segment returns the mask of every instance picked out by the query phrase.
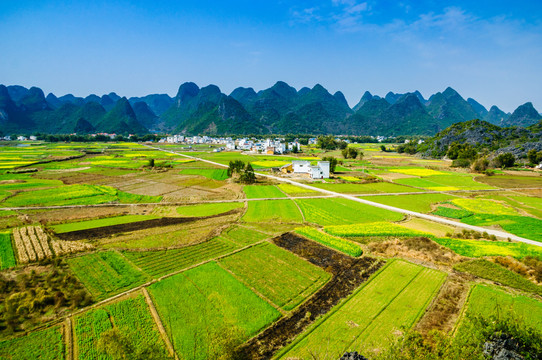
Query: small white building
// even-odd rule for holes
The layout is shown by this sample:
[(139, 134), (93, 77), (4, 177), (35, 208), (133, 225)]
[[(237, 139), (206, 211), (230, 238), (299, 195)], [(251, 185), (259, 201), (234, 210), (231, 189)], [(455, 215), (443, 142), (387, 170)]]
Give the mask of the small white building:
[(330, 174), (330, 165), (329, 161), (319, 161), (316, 166), (311, 166), (310, 161), (302, 160), (292, 160), (293, 169), (293, 173), (300, 175), (307, 174), (310, 178), (315, 179), (322, 179), (329, 178)]

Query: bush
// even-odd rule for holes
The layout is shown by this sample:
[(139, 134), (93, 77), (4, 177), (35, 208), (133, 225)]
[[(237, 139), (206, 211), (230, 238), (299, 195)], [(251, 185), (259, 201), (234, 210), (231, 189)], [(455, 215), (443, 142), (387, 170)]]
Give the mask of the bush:
[(495, 166), (499, 168), (504, 168), (513, 167), (515, 162), (515, 156), (511, 153), (502, 153), (504, 154), (499, 154), (494, 160)]
[(472, 165), (471, 170), (478, 173), (482, 173), (486, 171), (488, 166), (489, 166), (489, 161), (485, 158), (478, 158)]
[(452, 163), (451, 167), (456, 167), (467, 168), (471, 166), (471, 161), (467, 159), (454, 159)]

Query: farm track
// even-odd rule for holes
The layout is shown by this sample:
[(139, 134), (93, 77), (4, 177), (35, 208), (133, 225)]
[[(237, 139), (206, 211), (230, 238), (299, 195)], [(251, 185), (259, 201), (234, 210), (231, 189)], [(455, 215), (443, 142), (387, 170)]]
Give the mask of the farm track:
[[(503, 231), (485, 228), (478, 226), (470, 225), (449, 219), (408, 210), (392, 206), (382, 204), (363, 199), (358, 198), (352, 195), (345, 194), (319, 188), (292, 180), (268, 174), (256, 173), (256, 175), (282, 182), (289, 183), (293, 185), (325, 194), (343, 198), (383, 209), (428, 220), (435, 222), (475, 231), (480, 232), (485, 232), (491, 235), (504, 239), (508, 239), (529, 244), (535, 246), (542, 247), (542, 243), (540, 242), (525, 238)], [(167, 150), (148, 145), (144, 145), (150, 148), (182, 156), (222, 167), (228, 167), (227, 165)], [(508, 189), (489, 189), (495, 191), (505, 191)], [(517, 188), (511, 191), (517, 191)], [(480, 193), (480, 190), (475, 191)]]
[(329, 311), (342, 299), (348, 296), (384, 264), (381, 260), (369, 257), (353, 258), (321, 245), (292, 233), (286, 233), (272, 240), (275, 244), (330, 272), (333, 276), (325, 285), (297, 308), (288, 316), (280, 319), (265, 330), (245, 343), (239, 350), (240, 356), (249, 359), (269, 359), (280, 349), (292, 341), (320, 316), (325, 314)]
[(79, 240), (95, 238), (101, 238), (120, 233), (141, 230), (158, 227), (173, 225), (189, 223), (197, 221), (231, 215), (240, 212), (237, 208), (220, 214), (201, 217), (166, 217), (158, 219), (153, 219), (121, 224), (99, 227), (56, 234), (56, 237), (62, 240)]

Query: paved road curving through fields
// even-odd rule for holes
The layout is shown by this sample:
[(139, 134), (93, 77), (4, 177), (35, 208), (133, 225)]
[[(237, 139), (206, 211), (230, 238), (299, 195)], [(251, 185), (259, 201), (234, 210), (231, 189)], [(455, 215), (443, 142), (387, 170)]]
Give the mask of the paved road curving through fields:
[[(364, 204), (420, 218), (452, 226), (480, 232), (486, 232), (497, 237), (505, 239), (509, 238), (512, 240), (542, 247), (542, 243), (532, 240), (514, 235), (500, 230), (488, 229), (459, 222), (435, 216), (412, 211), (378, 203), (363, 199), (353, 196), (319, 188), (289, 179), (271, 175), (268, 174), (256, 173), (256, 175), (276, 180), (280, 182), (290, 183), (290, 184), (336, 197), (341, 197)], [(153, 149), (178, 155), (218, 166), (223, 167), (227, 167), (229, 166), (220, 163), (188, 155), (147, 145), (146, 146)]]

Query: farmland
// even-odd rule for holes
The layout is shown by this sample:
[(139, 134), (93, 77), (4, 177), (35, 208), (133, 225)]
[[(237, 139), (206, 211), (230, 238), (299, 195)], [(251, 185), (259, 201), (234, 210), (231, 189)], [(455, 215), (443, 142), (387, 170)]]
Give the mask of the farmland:
[(55, 233), (61, 233), (84, 230), (89, 229), (102, 227), (114, 225), (123, 224), (134, 222), (159, 218), (158, 216), (146, 215), (125, 215), (127, 216), (122, 216), (77, 222), (55, 225), (51, 226)]
[(194, 175), (206, 177), (206, 178), (215, 180), (220, 181), (222, 181), (228, 178), (227, 173), (227, 171), (223, 169), (207, 169), (203, 168), (205, 169), (185, 169), (181, 170), (180, 174), (185, 175)]
[(137, 251), (132, 252), (127, 250), (124, 255), (140, 268), (153, 277), (159, 277), (175, 271), (180, 270), (207, 260), (223, 255), (238, 248), (233, 244), (220, 238), (215, 238), (201, 244), (175, 249), (166, 250), (141, 252)]
[(248, 185), (243, 187), (243, 189), (248, 199), (267, 198), (278, 198), (285, 197), (287, 196), (275, 186), (271, 185), (264, 186), (266, 185), (259, 186), (255, 185)]
[(542, 286), (537, 285), (517, 274), (499, 265), (480, 258), (479, 260), (474, 260), (458, 264), (454, 268), (459, 271), (466, 272), (479, 277), (501, 283), (501, 284), (537, 294), (542, 295)]
[(478, 285), (472, 289), (469, 299), (467, 314), (475, 314), (487, 317), (495, 315), (499, 312), (505, 312), (512, 316), (520, 318), (528, 325), (542, 331), (542, 302), (536, 300), (532, 298), (520, 295), (513, 295), (493, 287)]
[[(281, 359), (285, 359), (294, 357), (307, 358), (312, 355), (335, 358), (348, 350), (360, 350), (364, 345), (376, 348), (386, 343), (388, 337), (393, 333), (394, 329), (399, 329), (403, 326), (410, 327), (423, 311), (440, 286), (445, 277), (443, 273), (400, 261), (394, 261), (375, 277), (359, 291), (352, 296), (335, 311), (312, 327), (306, 334), (295, 341), (288, 351), (283, 353)], [(370, 343), (365, 343), (364, 339), (370, 339)]]
[(27, 336), (17, 338), (10, 340), (0, 341), (0, 358), (5, 359), (21, 360), (30, 359), (37, 359), (52, 360), (65, 359), (65, 350), (61, 328), (57, 326), (45, 330), (34, 332)]
[(78, 359), (103, 359), (105, 354), (100, 349), (98, 345), (102, 337), (108, 334), (111, 330), (116, 329), (123, 334), (123, 335), (130, 344), (133, 354), (144, 354), (152, 349), (156, 353), (161, 354), (164, 358), (167, 357), (165, 348), (152, 318), (145, 300), (141, 294), (136, 297), (124, 300), (96, 309), (91, 310), (75, 318), (75, 334), (78, 352)]
[[(536, 314), (526, 321), (538, 327), (542, 291), (538, 279), (542, 247), (506, 240), (506, 233), (494, 241), (486, 234), (462, 231), (462, 222), (542, 241), (542, 202), (539, 190), (518, 188), (541, 187), (538, 174), (481, 175), (450, 166), (451, 162), (380, 151), (380, 144), (351, 144), (366, 151), (364, 159), (343, 159), (330, 179), (316, 180), (278, 172), (276, 168), (298, 158), (315, 162), (325, 156), (341, 156), (338, 150), (324, 151), (313, 146), (303, 146), (303, 153), (278, 156), (236, 151), (212, 152), (221, 145), (196, 144), (190, 149), (183, 145), (161, 144), (157, 146), (226, 165), (234, 159), (252, 163), (257, 173), (281, 177), (315, 189), (260, 176), (255, 183), (245, 184), (228, 177), (226, 168), (134, 143), (37, 143), (24, 147), (0, 146), (0, 249), (0, 358), (114, 359), (105, 353), (115, 347), (117, 339), (140, 358), (171, 358), (174, 350), (179, 359), (229, 358), (234, 353), (251, 358), (339, 359), (346, 350), (357, 351), (370, 360), (409, 330), (426, 334), (435, 329), (461, 329), (466, 314), (477, 313), (489, 316), (504, 307), (521, 316)], [(382, 209), (318, 190), (333, 191), (412, 211), (456, 220), (456, 225)]]
[(306, 237), (310, 239), (345, 253), (352, 256), (360, 256), (362, 252), (361, 248), (356, 244), (348, 240), (338, 237), (332, 236), (316, 229), (309, 227), (297, 228), (296, 231), (297, 233)]
[(522, 258), (526, 256), (542, 256), (542, 249), (538, 247), (522, 243), (514, 243), (508, 242), (460, 239), (437, 238), (434, 240), (442, 245), (451, 249), (456, 253), (463, 256), (470, 257), (499, 256), (511, 256), (517, 258)]
[(196, 217), (205, 216), (209, 216), (227, 212), (232, 210), (241, 208), (244, 206), (243, 203), (210, 203), (204, 204), (182, 206), (177, 208), (177, 213), (183, 216)]
[(291, 310), (320, 287), (329, 279), (330, 275), (321, 269), (296, 257), (290, 253), (269, 243), (265, 243), (224, 258), (220, 260), (220, 264), (224, 266), (245, 283), (256, 290), (277, 305), (285, 310)]
[(16, 262), (11, 241), (11, 235), (8, 231), (7, 233), (0, 233), (0, 270), (7, 269), (16, 265)]
[(324, 226), (338, 224), (347, 224), (362, 223), (380, 221), (397, 221), (402, 219), (403, 215), (386, 210), (372, 207), (367, 205), (340, 198), (335, 198), (331, 199), (297, 199), (295, 200), (302, 210), (305, 217), (306, 221)]
[(401, 237), (430, 235), (429, 234), (419, 231), (407, 228), (400, 225), (384, 222), (375, 222), (373, 223), (369, 223), (349, 225), (341, 225), (327, 226), (324, 228), (325, 232), (335, 236), (344, 237), (374, 237), (378, 236), (383, 237)]
[(111, 251), (100, 252), (72, 258), (68, 259), (68, 264), (75, 274), (96, 299), (102, 299), (120, 292), (134, 286), (144, 283), (148, 278), (146, 275), (132, 265), (119, 253)]
[(302, 216), (293, 200), (266, 200), (264, 201), (252, 201), (248, 203), (248, 208), (244, 216), (242, 217), (243, 221), (250, 222), (277, 222), (300, 223), (302, 222)]
[(149, 290), (167, 330), (178, 353), (182, 358), (199, 359), (214, 358), (226, 348), (244, 341), (278, 318), (281, 314), (215, 263), (209, 263), (163, 280), (150, 286)]

